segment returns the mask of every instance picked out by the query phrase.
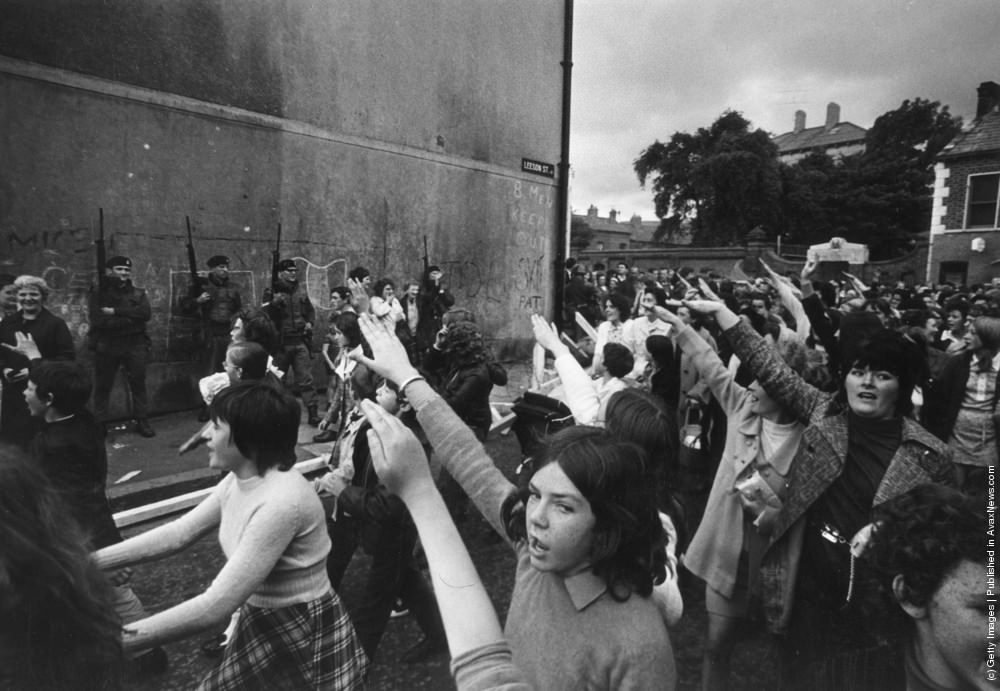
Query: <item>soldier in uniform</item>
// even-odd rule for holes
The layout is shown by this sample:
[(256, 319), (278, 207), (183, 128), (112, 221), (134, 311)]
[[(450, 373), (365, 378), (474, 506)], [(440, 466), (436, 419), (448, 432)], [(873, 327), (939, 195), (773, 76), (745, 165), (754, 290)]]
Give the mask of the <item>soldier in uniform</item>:
[(318, 402), (313, 384), (312, 361), (312, 334), (315, 321), (315, 310), (308, 296), (306, 288), (298, 282), (298, 269), (293, 259), (282, 259), (278, 265), (278, 279), (269, 295), (265, 293), (266, 310), (275, 322), (280, 335), (281, 344), (274, 358), (275, 366), (286, 372), (286, 383), (290, 388), (296, 384), (307, 412), (309, 425), (315, 426), (319, 425)]
[[(201, 292), (196, 298), (187, 300), (184, 306), (187, 311), (199, 311), (204, 331), (204, 344), (200, 360), (202, 377), (222, 371), (227, 349), (230, 343), (230, 334), (233, 320), (242, 308), (242, 299), (239, 289), (229, 281), (229, 257), (222, 255), (214, 255), (207, 260), (209, 271), (207, 278), (200, 280)], [(203, 406), (199, 414), (199, 421), (204, 422), (208, 420), (208, 408)]]
[(91, 345), (95, 352), (95, 381), (94, 400), (96, 417), (103, 422), (107, 420), (109, 397), (118, 369), (124, 368), (126, 381), (131, 393), (132, 416), (136, 421), (136, 432), (145, 437), (154, 437), (155, 433), (148, 421), (148, 403), (146, 385), (146, 366), (149, 358), (150, 340), (146, 331), (146, 323), (151, 319), (151, 308), (145, 291), (134, 286), (131, 281), (132, 260), (123, 256), (115, 256), (107, 261), (105, 285), (91, 291), (89, 309)]

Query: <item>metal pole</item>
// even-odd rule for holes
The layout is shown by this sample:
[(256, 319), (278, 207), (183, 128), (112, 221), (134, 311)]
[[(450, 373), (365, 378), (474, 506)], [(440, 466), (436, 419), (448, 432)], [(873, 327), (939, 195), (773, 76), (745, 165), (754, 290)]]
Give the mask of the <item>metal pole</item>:
[(573, 0), (565, 0), (564, 34), (562, 67), (563, 71), (561, 134), (560, 161), (558, 165), (559, 175), (557, 190), (558, 207), (557, 212), (554, 272), (555, 278), (555, 296), (554, 319), (561, 329), (565, 328), (563, 321), (563, 307), (566, 283), (565, 265), (569, 223), (570, 126), (572, 59), (572, 44), (574, 5)]

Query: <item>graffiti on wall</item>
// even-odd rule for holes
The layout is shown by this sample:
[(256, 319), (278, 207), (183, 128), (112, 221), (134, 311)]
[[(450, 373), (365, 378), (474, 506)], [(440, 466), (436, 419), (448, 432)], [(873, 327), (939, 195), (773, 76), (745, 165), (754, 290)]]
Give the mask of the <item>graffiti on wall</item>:
[(516, 261), (512, 279), (513, 294), (517, 296), (517, 309), (532, 313), (544, 312), (546, 303), (546, 252), (548, 247), (549, 223), (555, 203), (555, 191), (552, 187), (515, 180), (511, 183), (507, 207), (507, 220), (514, 230), (514, 249)]

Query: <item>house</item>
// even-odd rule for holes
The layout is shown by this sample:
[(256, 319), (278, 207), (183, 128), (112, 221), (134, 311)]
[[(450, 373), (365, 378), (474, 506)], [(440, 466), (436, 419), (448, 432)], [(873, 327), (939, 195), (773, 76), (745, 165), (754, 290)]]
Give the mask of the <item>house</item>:
[(957, 135), (936, 158), (927, 282), (950, 282), (967, 285), (989, 282), (1000, 277), (1000, 84), (988, 80), (979, 85), (976, 118), (971, 127)]
[(825, 125), (806, 129), (806, 113), (801, 110), (796, 111), (793, 130), (773, 137), (772, 141), (777, 145), (780, 159), (783, 163), (790, 164), (795, 162), (815, 151), (822, 151), (834, 159), (864, 151), (867, 130), (851, 123), (840, 121), (840, 106), (836, 103), (832, 102), (828, 104)]
[(634, 214), (627, 223), (619, 221), (618, 216), (619, 212), (614, 209), (610, 210), (607, 218), (600, 217), (597, 206), (591, 205), (588, 210), (586, 215), (576, 214), (571, 215), (574, 221), (585, 223), (593, 232), (593, 236), (589, 245), (589, 249), (596, 250), (622, 250), (653, 245), (653, 235), (659, 225), (659, 221), (643, 221), (639, 215)]

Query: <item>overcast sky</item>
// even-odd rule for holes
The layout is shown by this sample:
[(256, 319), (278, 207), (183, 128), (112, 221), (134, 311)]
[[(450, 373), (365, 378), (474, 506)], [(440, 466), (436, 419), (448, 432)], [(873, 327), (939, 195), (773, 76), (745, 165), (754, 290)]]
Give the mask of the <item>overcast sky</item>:
[(829, 101), (841, 105), (841, 119), (868, 129), (877, 116), (900, 105), (904, 99), (918, 97), (940, 101), (967, 121), (975, 115), (977, 85), (986, 80), (1000, 82), (1000, 0), (575, 0), (570, 204), (575, 213), (584, 213), (592, 203), (604, 217), (612, 207), (627, 219), (634, 213), (655, 221), (651, 192), (641, 189), (631, 166), (642, 150), (656, 140), (667, 141), (673, 133), (710, 125), (726, 108), (740, 111), (756, 126), (775, 134), (791, 130), (796, 109), (807, 112), (806, 127), (823, 125)]

